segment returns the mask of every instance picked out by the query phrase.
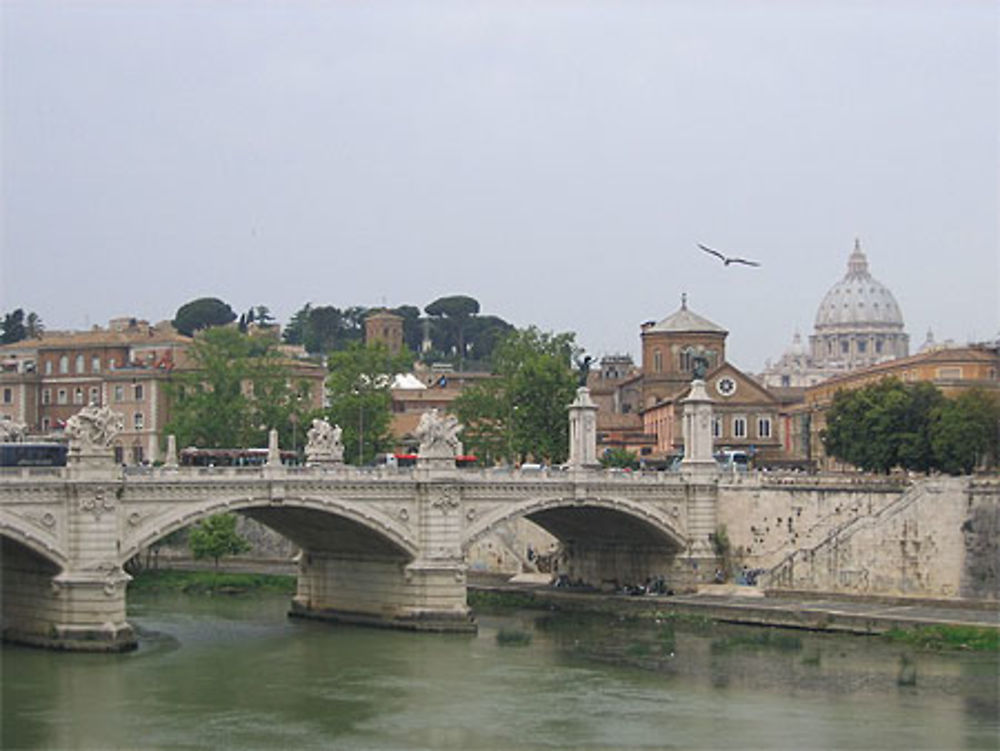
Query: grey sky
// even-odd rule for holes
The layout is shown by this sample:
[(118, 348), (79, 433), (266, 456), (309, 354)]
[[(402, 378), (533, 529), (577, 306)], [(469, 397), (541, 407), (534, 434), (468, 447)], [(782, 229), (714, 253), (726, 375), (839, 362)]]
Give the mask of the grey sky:
[[(685, 290), (693, 309), (729, 329), (730, 360), (751, 371), (783, 352), (796, 328), (808, 335), (822, 294), (843, 274), (855, 237), (860, 237), (875, 276), (897, 295), (915, 350), (931, 326), (938, 339), (987, 339), (1000, 330), (998, 236), (998, 10), (995, 2), (711, 2), (500, 2), (8, 2), (2, 6), (2, 227), (0, 309), (35, 309), (50, 328), (79, 328), (125, 314), (160, 321), (193, 297), (215, 294), (239, 309), (266, 303), (283, 323), (301, 304), (424, 305), (442, 294), (472, 294), (487, 313), (550, 330), (572, 330), (591, 353), (637, 352), (640, 322), (672, 313)], [(763, 261), (761, 269), (723, 268), (696, 250), (696, 242)]]

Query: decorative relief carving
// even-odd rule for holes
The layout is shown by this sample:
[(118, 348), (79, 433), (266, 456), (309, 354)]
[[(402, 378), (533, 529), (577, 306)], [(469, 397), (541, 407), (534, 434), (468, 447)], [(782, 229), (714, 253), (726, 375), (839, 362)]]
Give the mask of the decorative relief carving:
[(409, 511), (404, 507), (399, 510), (398, 516), (403, 522), (407, 522), (409, 519)]
[(95, 520), (100, 520), (101, 515), (105, 512), (109, 512), (115, 510), (115, 504), (111, 497), (108, 497), (104, 488), (98, 488), (94, 493), (93, 498), (85, 498), (80, 501), (79, 507), (81, 511), (94, 513)]
[(449, 486), (445, 486), (440, 488), (437, 492), (438, 497), (431, 502), (432, 507), (439, 509), (443, 514), (447, 514), (449, 510), (457, 508), (460, 504), (455, 488)]

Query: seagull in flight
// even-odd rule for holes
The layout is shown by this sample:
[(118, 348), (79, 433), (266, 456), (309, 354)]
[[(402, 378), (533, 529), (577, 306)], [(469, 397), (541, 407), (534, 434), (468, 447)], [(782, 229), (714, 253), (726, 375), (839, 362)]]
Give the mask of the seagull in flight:
[(726, 257), (721, 253), (702, 244), (698, 243), (698, 246), (701, 250), (718, 258), (727, 266), (733, 263), (743, 264), (750, 266), (758, 267), (762, 264), (758, 262), (737, 257)]

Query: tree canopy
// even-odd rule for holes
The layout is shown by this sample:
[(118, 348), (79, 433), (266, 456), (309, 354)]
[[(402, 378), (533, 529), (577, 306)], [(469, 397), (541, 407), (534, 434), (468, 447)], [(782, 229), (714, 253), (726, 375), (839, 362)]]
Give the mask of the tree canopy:
[(303, 422), (308, 413), (307, 383), (293, 383), (290, 369), (284, 364), (271, 339), (247, 336), (232, 328), (211, 328), (199, 334), (188, 350), (194, 369), (175, 373), (167, 388), (171, 399), (170, 419), (164, 430), (176, 435), (179, 446), (218, 447), (244, 447), (265, 445), (269, 428), (277, 428), (283, 447), (290, 447), (293, 437), (292, 421)]
[(208, 297), (194, 300), (183, 305), (178, 309), (172, 322), (177, 331), (188, 336), (193, 336), (195, 331), (215, 326), (222, 326), (233, 322), (238, 317), (228, 304), (217, 298)]
[(465, 330), (470, 318), (479, 313), (480, 305), (476, 299), (463, 295), (453, 295), (439, 298), (426, 306), (424, 310), (427, 315), (437, 320), (436, 324), (439, 334), (443, 333), (445, 338), (453, 337), (460, 367), (466, 355), (465, 340)]
[(2, 324), (3, 330), (0, 336), (0, 343), (5, 344), (11, 344), (25, 339), (27, 335), (24, 323), (24, 313), (23, 309), (19, 308), (5, 315)]
[(364, 319), (369, 309), (361, 306), (353, 306), (342, 310), (333, 306), (313, 306), (308, 303), (293, 315), (282, 336), (286, 343), (303, 345), (308, 352), (315, 354), (322, 354), (332, 351), (345, 349), (350, 343), (363, 341), (364, 333)]
[(957, 473), (971, 471), (979, 461), (995, 461), (999, 412), (996, 399), (978, 391), (971, 391), (949, 400), (932, 383), (904, 383), (894, 378), (887, 378), (854, 391), (838, 391), (827, 414), (827, 425), (822, 437), (828, 454), (867, 471), (888, 472), (894, 468), (925, 472), (936, 470)]
[(218, 568), (219, 559), (227, 555), (234, 555), (250, 550), (250, 543), (236, 531), (236, 525), (237, 519), (235, 514), (227, 513), (212, 516), (199, 522), (190, 529), (188, 536), (188, 543), (193, 555), (197, 560), (208, 556), (213, 559), (215, 567)]
[(396, 373), (408, 371), (412, 365), (411, 356), (407, 351), (394, 356), (382, 343), (373, 343), (366, 346), (355, 341), (345, 349), (329, 353), (328, 362), (327, 393), (331, 403), (326, 415), (331, 423), (341, 426), (345, 461), (354, 464), (364, 464), (372, 461), (378, 453), (388, 451), (393, 442), (390, 430), (391, 414), (391, 381)]
[(5, 315), (0, 323), (0, 344), (12, 344), (28, 338), (36, 338), (40, 337), (44, 329), (41, 319), (36, 312), (29, 312), (26, 317), (23, 309), (19, 308)]
[(488, 464), (502, 458), (510, 462), (523, 461), (530, 457), (538, 461), (561, 463), (567, 459), (569, 445), (567, 408), (575, 395), (576, 381), (571, 364), (576, 350), (573, 333), (550, 334), (532, 327), (508, 333), (495, 348), (492, 359), (494, 379), (468, 389), (456, 399), (454, 408), (464, 426), (463, 439), (467, 451), (473, 452)]

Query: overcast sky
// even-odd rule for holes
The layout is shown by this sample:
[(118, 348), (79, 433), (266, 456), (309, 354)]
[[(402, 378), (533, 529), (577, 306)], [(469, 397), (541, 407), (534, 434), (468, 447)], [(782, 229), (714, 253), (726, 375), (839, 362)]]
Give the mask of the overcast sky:
[[(60, 2), (4, 0), (2, 12), (2, 225), (0, 308), (35, 310), (50, 328), (82, 328), (123, 314), (159, 321), (196, 296), (219, 296), (238, 310), (266, 303), (283, 324), (302, 304), (420, 306), (446, 294), (467, 294), (515, 325), (572, 332), (591, 353), (638, 352), (640, 323), (673, 313), (685, 291), (692, 309), (729, 329), (729, 360), (752, 372), (785, 350), (795, 330), (810, 334), (820, 299), (843, 274), (857, 236), (876, 276), (901, 304), (914, 352), (931, 326), (937, 339), (988, 339), (1000, 332), (998, 225), (998, 5), (994, 2), (604, 1), (559, 0), (308, 2)], [(763, 262), (761, 268), (723, 267), (696, 249), (697, 242)]]

